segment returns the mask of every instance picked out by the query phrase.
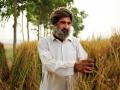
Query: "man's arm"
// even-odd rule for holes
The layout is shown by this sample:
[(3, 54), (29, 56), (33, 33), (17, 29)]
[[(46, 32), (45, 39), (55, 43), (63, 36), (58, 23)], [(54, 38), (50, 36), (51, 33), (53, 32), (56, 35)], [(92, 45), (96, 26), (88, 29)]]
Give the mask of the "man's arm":
[(89, 73), (93, 72), (94, 68), (94, 60), (93, 60), (89, 58), (88, 57), (87, 53), (86, 52), (80, 43), (79, 39), (77, 42), (77, 47), (78, 45), (77, 50), (77, 55), (78, 59), (74, 66), (74, 71), (77, 72), (85, 73)]
[(77, 45), (77, 54), (78, 60), (83, 60), (88, 58), (88, 54), (87, 53), (81, 44), (79, 40), (76, 41)]
[(76, 62), (69, 62), (65, 64), (60, 62), (59, 62), (53, 58), (49, 50), (48, 44), (46, 40), (47, 39), (42, 38), (41, 39), (38, 46), (39, 53), (42, 64), (43, 65), (45, 66), (48, 71), (55, 73), (58, 75), (63, 76), (67, 76), (75, 74), (74, 73), (74, 63)]

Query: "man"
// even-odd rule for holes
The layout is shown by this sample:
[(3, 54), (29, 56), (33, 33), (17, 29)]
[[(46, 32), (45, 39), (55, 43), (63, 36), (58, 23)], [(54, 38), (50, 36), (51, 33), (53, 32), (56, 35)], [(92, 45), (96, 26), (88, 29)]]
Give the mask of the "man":
[(41, 59), (42, 65), (42, 78), (40, 88), (40, 90), (74, 90), (73, 83), (73, 79), (72, 79), (75, 73), (79, 72), (82, 73), (88, 73), (92, 72), (94, 68), (93, 69), (94, 64), (92, 60), (87, 59), (87, 54), (81, 45), (78, 39), (72, 36), (70, 36), (70, 28), (72, 24), (72, 16), (71, 12), (67, 9), (63, 7), (59, 7), (52, 13), (50, 19), (51, 19), (51, 23), (54, 25), (55, 29), (50, 37), (46, 38), (42, 38), (40, 39), (39, 48), (39, 54)]

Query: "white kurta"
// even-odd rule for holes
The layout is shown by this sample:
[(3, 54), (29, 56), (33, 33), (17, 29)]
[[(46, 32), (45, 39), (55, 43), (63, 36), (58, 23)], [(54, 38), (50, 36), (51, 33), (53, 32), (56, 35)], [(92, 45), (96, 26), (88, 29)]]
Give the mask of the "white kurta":
[(72, 82), (72, 78), (74, 74), (74, 63), (78, 60), (86, 59), (87, 58), (87, 54), (81, 45), (78, 39), (74, 37), (69, 37), (63, 42), (61, 42), (53, 37), (52, 35), (51, 37), (45, 38), (40, 38), (40, 41), (38, 47), (40, 57), (42, 64), (42, 78), (39, 90), (71, 90), (73, 89)]

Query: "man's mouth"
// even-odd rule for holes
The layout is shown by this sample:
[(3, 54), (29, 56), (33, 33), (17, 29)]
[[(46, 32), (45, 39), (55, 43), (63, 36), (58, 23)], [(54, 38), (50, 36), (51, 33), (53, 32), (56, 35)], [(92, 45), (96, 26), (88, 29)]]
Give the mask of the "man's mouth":
[(64, 34), (65, 33), (69, 32), (69, 29), (64, 28), (61, 30)]

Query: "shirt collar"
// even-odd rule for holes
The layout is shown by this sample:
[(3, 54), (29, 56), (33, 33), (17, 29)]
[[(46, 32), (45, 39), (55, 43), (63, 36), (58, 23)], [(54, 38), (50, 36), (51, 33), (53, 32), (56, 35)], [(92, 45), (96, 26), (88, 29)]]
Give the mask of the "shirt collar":
[[(69, 35), (66, 39), (66, 40), (71, 41), (72, 41), (72, 36)], [(52, 34), (51, 37), (54, 42), (56, 39)]]
[(65, 39), (71, 41), (72, 41), (72, 38), (73, 37), (69, 36)]

